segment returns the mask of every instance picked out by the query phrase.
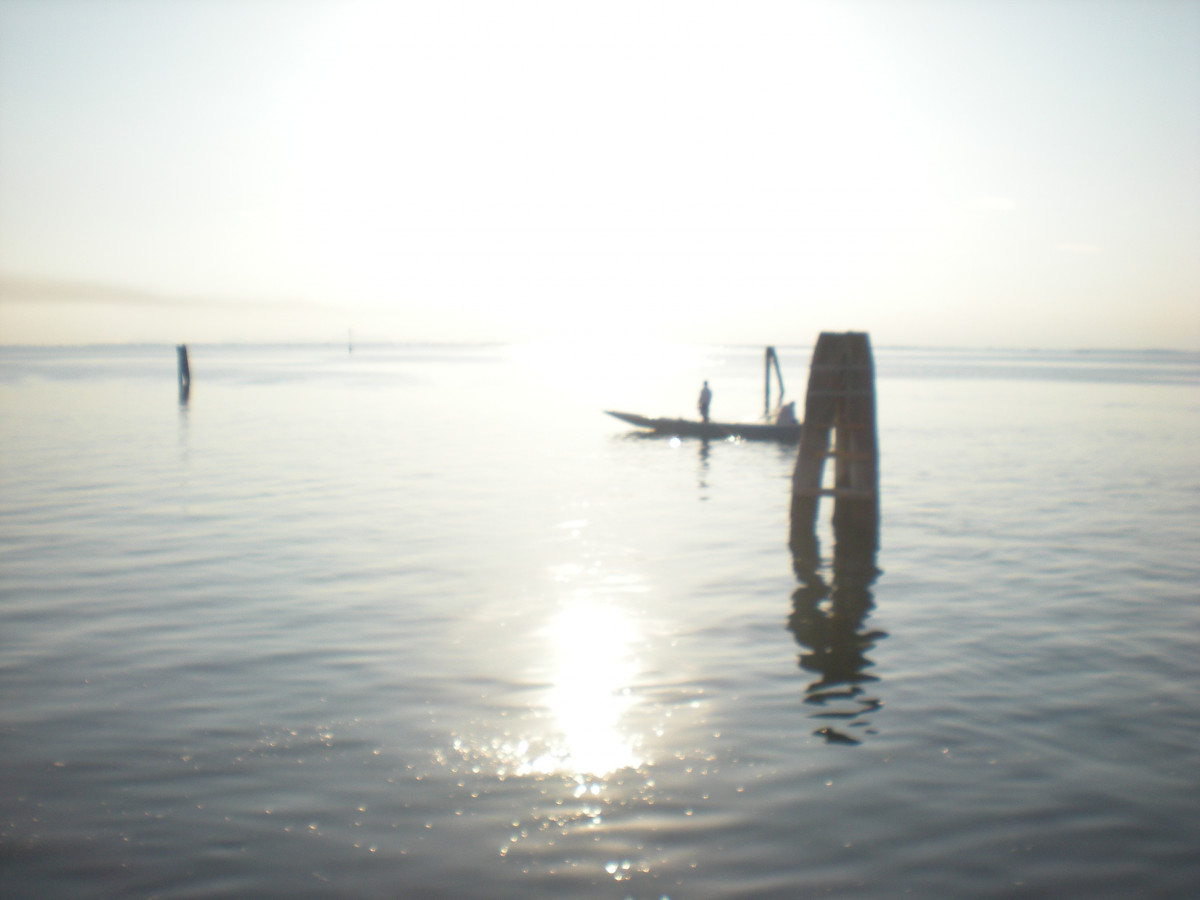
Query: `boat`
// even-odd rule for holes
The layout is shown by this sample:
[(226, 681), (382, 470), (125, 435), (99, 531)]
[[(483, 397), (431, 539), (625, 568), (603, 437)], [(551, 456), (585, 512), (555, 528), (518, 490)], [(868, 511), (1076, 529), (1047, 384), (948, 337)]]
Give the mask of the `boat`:
[[(698, 437), (706, 439), (739, 438), (749, 440), (770, 440), (793, 443), (800, 441), (803, 425), (795, 421), (794, 404), (783, 405), (784, 386), (777, 356), (773, 347), (766, 347), (764, 417), (759, 422), (731, 423), (673, 418), (654, 418), (632, 413), (605, 410), (606, 414), (643, 429), (649, 429), (648, 433), (663, 436)], [(778, 381), (780, 409), (786, 412), (786, 416), (771, 415), (771, 374), (773, 366)]]
[(739, 438), (749, 440), (771, 440), (793, 443), (800, 441), (802, 424), (738, 423), (728, 423), (669, 418), (653, 418), (625, 412), (606, 410), (607, 414), (655, 434), (663, 436), (698, 437), (708, 439)]

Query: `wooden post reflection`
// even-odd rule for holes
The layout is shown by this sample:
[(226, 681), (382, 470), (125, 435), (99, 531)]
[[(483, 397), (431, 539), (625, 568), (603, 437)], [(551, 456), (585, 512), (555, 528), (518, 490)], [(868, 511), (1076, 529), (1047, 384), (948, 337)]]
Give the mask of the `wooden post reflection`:
[(843, 538), (836, 540), (831, 574), (828, 580), (806, 560), (794, 556), (794, 566), (801, 585), (794, 591), (788, 626), (802, 650), (799, 661), (800, 668), (819, 676), (806, 687), (805, 702), (818, 708), (812, 717), (824, 723), (814, 733), (831, 743), (856, 744), (862, 741), (857, 735), (873, 733), (869, 716), (883, 704), (878, 697), (867, 695), (865, 684), (879, 680), (867, 671), (872, 664), (866, 654), (885, 633), (864, 629), (865, 622), (874, 605), (872, 587), (878, 575), (873, 545), (860, 543), (851, 534), (843, 533)]

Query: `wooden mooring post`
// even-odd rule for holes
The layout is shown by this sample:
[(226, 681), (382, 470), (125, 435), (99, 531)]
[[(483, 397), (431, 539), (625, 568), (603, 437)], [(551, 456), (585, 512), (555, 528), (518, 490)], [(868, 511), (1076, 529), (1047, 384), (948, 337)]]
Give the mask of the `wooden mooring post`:
[[(837, 558), (872, 561), (878, 542), (879, 518), (878, 457), (873, 361), (868, 334), (860, 332), (834, 333), (820, 333), (812, 358), (799, 453), (793, 475), (790, 543), (798, 571), (816, 569), (819, 555), (815, 533), (820, 497), (834, 498), (833, 524)], [(832, 487), (824, 485), (825, 460), (832, 457), (835, 461)]]
[(190, 395), (190, 370), (187, 347), (186, 345), (177, 345), (178, 365), (179, 398), (181, 403), (186, 403)]

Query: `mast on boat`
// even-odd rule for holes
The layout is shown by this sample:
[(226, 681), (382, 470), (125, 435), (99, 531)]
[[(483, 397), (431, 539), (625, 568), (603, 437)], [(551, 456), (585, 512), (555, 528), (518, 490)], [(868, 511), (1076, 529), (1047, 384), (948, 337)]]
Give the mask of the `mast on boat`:
[(777, 379), (779, 391), (779, 401), (781, 402), (784, 395), (784, 385), (777, 355), (774, 346), (767, 346), (765, 352), (764, 396), (764, 418), (769, 418), (771, 414), (771, 374), (773, 365)]

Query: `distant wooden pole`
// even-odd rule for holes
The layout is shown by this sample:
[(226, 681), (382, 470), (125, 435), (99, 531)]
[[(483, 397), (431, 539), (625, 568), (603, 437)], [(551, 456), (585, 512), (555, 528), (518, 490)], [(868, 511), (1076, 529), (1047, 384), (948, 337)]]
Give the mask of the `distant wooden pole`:
[(186, 345), (177, 345), (178, 365), (178, 377), (180, 401), (185, 403), (188, 399), (190, 394), (190, 370), (187, 347)]
[[(869, 337), (865, 332), (821, 333), (814, 350), (809, 379), (800, 447), (793, 477), (791, 516), (791, 545), (798, 564), (816, 564), (816, 521), (820, 497), (834, 497), (833, 527), (836, 541), (873, 557), (878, 540), (879, 507), (877, 434), (873, 363)], [(833, 487), (823, 486), (824, 463), (829, 456), (835, 459)]]

